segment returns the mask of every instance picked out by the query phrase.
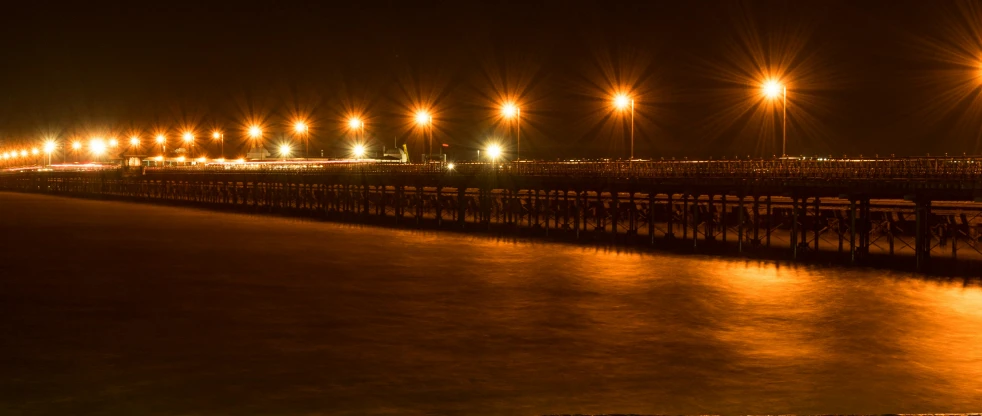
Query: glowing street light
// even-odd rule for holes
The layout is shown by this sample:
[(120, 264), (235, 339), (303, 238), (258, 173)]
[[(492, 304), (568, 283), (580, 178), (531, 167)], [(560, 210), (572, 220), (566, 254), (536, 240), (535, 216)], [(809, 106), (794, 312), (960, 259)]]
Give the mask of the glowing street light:
[(194, 153), (194, 137), (193, 133), (189, 132), (185, 132), (182, 136), (183, 140), (187, 143), (189, 144), (189, 153), (188, 153), (190, 157), (193, 157)]
[(781, 98), (783, 102), (782, 109), (783, 114), (782, 121), (782, 157), (786, 157), (787, 119), (787, 87), (779, 82), (779, 81), (771, 79), (766, 81), (762, 85), (762, 92), (765, 97), (769, 99), (776, 99)]
[(47, 165), (51, 165), (51, 155), (57, 147), (57, 145), (54, 140), (48, 140), (43, 143), (42, 149), (46, 156), (47, 160)]
[(307, 123), (301, 120), (299, 120), (294, 123), (294, 131), (300, 138), (304, 140), (305, 148), (305, 159), (309, 157), (309, 127)]
[(113, 148), (114, 148), (118, 146), (118, 142), (117, 139), (113, 138), (110, 138), (108, 142), (108, 147)]
[(486, 153), (490, 159), (495, 163), (496, 159), (502, 155), (502, 148), (497, 144), (489, 144), (486, 149)]
[(221, 148), (221, 158), (223, 159), (225, 158), (224, 147), (224, 133), (216, 130), (212, 134), (212, 138), (215, 140), (220, 140)]
[(515, 119), (516, 123), (516, 160), (520, 160), (520, 148), (521, 116), (521, 108), (513, 102), (507, 102), (502, 105), (501, 110), (502, 116), (506, 119)]
[(140, 140), (138, 137), (134, 136), (130, 138), (129, 142), (131, 147), (136, 148), (140, 145)]
[(353, 155), (358, 159), (362, 158), (366, 153), (366, 149), (364, 145), (362, 144), (357, 144), (353, 147), (352, 151)]
[(248, 128), (248, 134), (250, 138), (254, 141), (257, 148), (260, 156), (260, 160), (264, 160), (264, 150), (262, 146), (262, 140), (263, 132), (261, 128), (257, 125), (253, 125)]
[(618, 110), (623, 111), (630, 107), (630, 113), (631, 117), (630, 122), (630, 160), (634, 160), (634, 124), (635, 102), (633, 98), (624, 93), (618, 93), (613, 98), (613, 105)]
[(290, 145), (288, 144), (282, 144), (279, 148), (279, 152), (281, 156), (282, 156), (285, 161), (288, 156), (289, 156), (292, 150)]
[(358, 117), (351, 117), (348, 121), (348, 125), (349, 129), (354, 130), (359, 130), (363, 128), (364, 126), (364, 122)]
[(90, 139), (89, 148), (90, 151), (94, 156), (99, 157), (105, 154), (107, 150), (107, 146), (105, 141), (100, 138), (95, 138), (91, 140)]
[(166, 138), (163, 134), (158, 134), (155, 139), (156, 143), (160, 145), (161, 147), (161, 162), (166, 156)]
[(424, 110), (420, 110), (415, 113), (414, 118), (415, 122), (420, 128), (424, 128), (427, 134), (428, 139), (427, 144), (427, 161), (432, 155), (432, 115), (428, 111)]

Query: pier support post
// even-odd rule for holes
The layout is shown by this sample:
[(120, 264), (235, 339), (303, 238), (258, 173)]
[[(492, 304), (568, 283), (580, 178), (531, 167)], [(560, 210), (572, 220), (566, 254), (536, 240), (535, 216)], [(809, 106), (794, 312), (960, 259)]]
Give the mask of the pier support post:
[(931, 233), (929, 221), (931, 210), (931, 201), (920, 198), (916, 198), (915, 203), (916, 229), (915, 234), (916, 268), (918, 272), (926, 272), (929, 268), (931, 245)]

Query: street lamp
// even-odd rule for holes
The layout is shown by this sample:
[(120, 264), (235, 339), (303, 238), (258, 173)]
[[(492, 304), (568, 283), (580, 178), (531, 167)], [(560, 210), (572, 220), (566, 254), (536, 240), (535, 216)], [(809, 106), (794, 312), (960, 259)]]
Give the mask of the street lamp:
[(774, 79), (765, 81), (762, 85), (762, 92), (765, 97), (769, 99), (776, 99), (780, 97), (783, 100), (782, 109), (783, 114), (782, 119), (782, 158), (787, 156), (786, 150), (787, 126), (787, 87)]
[(262, 145), (262, 137), (263, 133), (261, 128), (257, 125), (253, 125), (249, 127), (248, 132), (249, 137), (255, 141), (260, 156), (260, 160), (263, 160), (264, 157)]
[(48, 140), (44, 142), (42, 149), (46, 156), (47, 160), (47, 165), (51, 165), (51, 155), (57, 146), (54, 140)]
[(220, 140), (221, 148), (221, 157), (224, 161), (225, 156), (224, 149), (224, 133), (219, 131), (214, 131), (212, 135), (212, 138), (216, 140)]
[(90, 152), (97, 158), (98, 158), (105, 154), (107, 150), (107, 146), (105, 141), (100, 138), (92, 138), (89, 144)]
[(506, 119), (510, 119), (514, 118), (516, 121), (516, 160), (520, 160), (520, 153), (521, 111), (520, 107), (513, 102), (508, 102), (502, 105), (501, 110), (502, 116)]
[(305, 159), (309, 158), (309, 141), (308, 139), (309, 127), (303, 120), (294, 122), (294, 130), (299, 137), (304, 141), (305, 145)]
[(284, 162), (289, 155), (290, 155), (291, 151), (292, 150), (290, 145), (288, 144), (282, 144), (279, 148), (279, 153), (283, 158)]
[(493, 164), (499, 156), (500, 157), (502, 153), (502, 150), (500, 146), (496, 144), (491, 144), (486, 149), (487, 156), (492, 160)]
[(139, 151), (140, 141), (139, 137), (134, 136), (132, 137), (131, 137), (129, 143), (130, 141), (131, 150), (138, 151)]
[(634, 122), (635, 102), (633, 98), (624, 93), (619, 93), (614, 96), (613, 100), (613, 104), (616, 109), (623, 111), (630, 107), (630, 112), (631, 116), (630, 123), (630, 160), (634, 160)]
[(427, 144), (427, 161), (432, 155), (432, 115), (428, 111), (424, 110), (420, 110), (415, 113), (415, 123), (419, 126), (424, 129), (427, 134), (428, 139)]
[(366, 152), (366, 147), (362, 144), (357, 144), (353, 147), (352, 151), (357, 160), (364, 156)]
[(71, 147), (72, 147), (75, 158), (75, 162), (77, 163), (78, 161), (78, 157), (79, 151), (82, 147), (82, 143), (76, 140), (72, 142)]
[(185, 132), (182, 137), (185, 142), (189, 144), (189, 151), (188, 155), (193, 158), (194, 154), (193, 149), (194, 151), (194, 135), (190, 132)]

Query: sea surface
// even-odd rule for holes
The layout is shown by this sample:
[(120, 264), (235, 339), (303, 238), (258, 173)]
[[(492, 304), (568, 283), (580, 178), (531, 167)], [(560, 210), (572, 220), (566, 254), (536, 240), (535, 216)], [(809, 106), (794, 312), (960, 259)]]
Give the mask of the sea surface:
[(0, 415), (532, 415), (566, 413), (828, 413), (977, 412), (982, 410), (982, 288), (977, 280), (934, 278), (868, 269), (823, 268), (692, 255), (685, 256), (456, 234), (379, 228), (128, 203), (0, 193)]

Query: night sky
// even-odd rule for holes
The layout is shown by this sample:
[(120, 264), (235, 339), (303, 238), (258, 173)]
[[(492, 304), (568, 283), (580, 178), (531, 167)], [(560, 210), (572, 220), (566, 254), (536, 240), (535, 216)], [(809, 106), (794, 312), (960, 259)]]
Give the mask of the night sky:
[(7, 5), (0, 16), (0, 141), (17, 144), (47, 136), (63, 139), (139, 133), (146, 137), (163, 127), (174, 139), (184, 125), (192, 127), (201, 138), (217, 126), (227, 132), (229, 149), (242, 149), (246, 119), (262, 119), (270, 140), (280, 140), (296, 113), (312, 121), (313, 148), (336, 152), (351, 143), (343, 122), (351, 112), (365, 114), (374, 145), (421, 141), (412, 127), (410, 114), (419, 103), (433, 105), (436, 142), (448, 143), (461, 158), (491, 138), (510, 139), (510, 130), (496, 118), (499, 96), (517, 96), (523, 112), (522, 149), (523, 157), (626, 157), (628, 145), (624, 114), (612, 111), (609, 97), (614, 89), (630, 90), (637, 101), (636, 152), (639, 157), (769, 156), (780, 152), (780, 106), (759, 96), (759, 81), (769, 70), (788, 84), (789, 154), (826, 155), (913, 155), (981, 152), (982, 108), (977, 99), (979, 44), (982, 7), (967, 2), (868, 1), (720, 1), (411, 3), (351, 2), (347, 9), (326, 4), (289, 5), (278, 2), (210, 4), (155, 2)]

